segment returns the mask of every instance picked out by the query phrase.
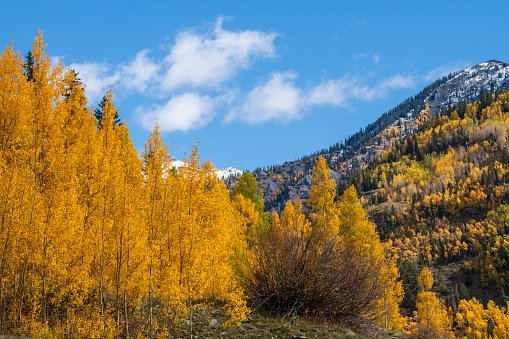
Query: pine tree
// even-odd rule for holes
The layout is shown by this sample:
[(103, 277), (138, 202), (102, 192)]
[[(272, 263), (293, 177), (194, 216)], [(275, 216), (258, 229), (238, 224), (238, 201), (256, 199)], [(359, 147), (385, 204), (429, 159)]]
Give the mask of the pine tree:
[(34, 71), (34, 61), (32, 53), (32, 51), (28, 51), (28, 52), (25, 58), (25, 65), (24, 63), (25, 73), (27, 81), (33, 81), (34, 79), (33, 73)]
[[(104, 108), (107, 102), (108, 102), (108, 98), (107, 95), (104, 95), (101, 101), (98, 106), (99, 106), (94, 112), (94, 116), (95, 116), (97, 123), (97, 127), (98, 125), (100, 129), (101, 127), (103, 122), (104, 114)], [(118, 110), (115, 110), (115, 113), (113, 119), (113, 123), (116, 125), (121, 125), (120, 120), (118, 113)]]

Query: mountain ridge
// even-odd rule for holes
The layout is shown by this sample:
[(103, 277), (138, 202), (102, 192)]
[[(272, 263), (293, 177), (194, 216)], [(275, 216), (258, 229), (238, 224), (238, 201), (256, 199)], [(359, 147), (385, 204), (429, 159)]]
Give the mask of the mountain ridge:
[(324, 157), (331, 171), (331, 175), (338, 184), (347, 181), (352, 173), (360, 171), (371, 161), (378, 157), (396, 141), (404, 139), (418, 129), (417, 119), (424, 108), (429, 107), (429, 118), (445, 110), (462, 102), (471, 102), (487, 92), (493, 92), (497, 89), (509, 89), (509, 64), (498, 60), (489, 60), (437, 80), (412, 97), (408, 98), (394, 108), (383, 114), (375, 121), (343, 141), (320, 151), (293, 161), (288, 161), (280, 165), (274, 165), (263, 168), (257, 168), (253, 173), (259, 185), (259, 189), (263, 191), (266, 210), (270, 211), (274, 210), (281, 211), (286, 201), (293, 201), (298, 198), (305, 202), (309, 197), (309, 187), (311, 183), (311, 170), (314, 165), (314, 159), (320, 155)]

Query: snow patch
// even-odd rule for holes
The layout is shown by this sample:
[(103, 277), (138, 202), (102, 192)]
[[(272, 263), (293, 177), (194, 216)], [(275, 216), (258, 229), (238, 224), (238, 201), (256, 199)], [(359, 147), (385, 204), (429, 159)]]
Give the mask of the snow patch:
[[(216, 173), (217, 177), (221, 180), (229, 178), (229, 177), (242, 175), (244, 171), (241, 170), (235, 167), (226, 167), (228, 168), (216, 169)], [(170, 167), (178, 169), (186, 165), (185, 161), (178, 160), (174, 158), (171, 158), (171, 160)]]
[(498, 88), (507, 89), (509, 86), (509, 64), (495, 60), (491, 60), (471, 67), (460, 72), (440, 86), (427, 97), (425, 101), (432, 111), (431, 115), (450, 105), (455, 105), (462, 101), (472, 101), (478, 98), (484, 92), (492, 92)]
[(219, 179), (225, 179), (233, 176), (237, 176), (242, 175), (244, 171), (234, 167), (228, 167), (226, 168), (220, 169), (216, 169), (216, 173)]

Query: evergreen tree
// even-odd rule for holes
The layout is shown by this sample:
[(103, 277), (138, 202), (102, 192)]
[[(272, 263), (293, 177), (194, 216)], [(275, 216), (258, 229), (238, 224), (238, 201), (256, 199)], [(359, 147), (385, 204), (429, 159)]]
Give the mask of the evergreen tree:
[(27, 81), (32, 81), (34, 80), (33, 71), (34, 61), (33, 56), (31, 51), (28, 51), (28, 52), (25, 58), (25, 62), (24, 66), (25, 70), (24, 74), (26, 75), (27, 79)]
[[(100, 107), (96, 109), (95, 108), (94, 115), (97, 121), (97, 126), (101, 126), (104, 115), (103, 109), (107, 101), (108, 103), (109, 101), (106, 95), (104, 95), (101, 101), (98, 106)], [(114, 116), (113, 121), (115, 125), (121, 125), (120, 120), (117, 109)]]

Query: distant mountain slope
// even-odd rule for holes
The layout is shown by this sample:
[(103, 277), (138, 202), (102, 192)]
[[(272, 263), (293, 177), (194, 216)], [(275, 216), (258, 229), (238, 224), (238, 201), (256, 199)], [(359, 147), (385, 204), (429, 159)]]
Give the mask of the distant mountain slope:
[(304, 201), (309, 198), (310, 175), (316, 156), (321, 155), (325, 157), (334, 177), (337, 181), (348, 180), (352, 172), (357, 172), (361, 170), (372, 160), (378, 157), (396, 141), (405, 138), (418, 128), (416, 120), (428, 104), (430, 108), (429, 117), (433, 117), (439, 111), (463, 101), (470, 102), (478, 97), (484, 92), (493, 90), (497, 88), (505, 89), (509, 88), (509, 64), (495, 60), (491, 60), (435, 81), (413, 97), (407, 99), (397, 106), (385, 113), (373, 123), (348, 138), (320, 151), (293, 161), (288, 161), (281, 165), (275, 165), (256, 169), (253, 173), (264, 193), (265, 206), (267, 210), (281, 210), (287, 200), (293, 200), (299, 198)]
[[(509, 172), (509, 92), (496, 91), (496, 94), (482, 94), (480, 100), (468, 105), (459, 105), (455, 110), (449, 109), (422, 124), (418, 131), (401, 142), (396, 142), (381, 158), (350, 178), (349, 183), (355, 186), (361, 197), (360, 201), (376, 225), (381, 238), (386, 240), (393, 255), (399, 261), (405, 296), (401, 306), (411, 313), (414, 309), (417, 288), (416, 269), (422, 265), (432, 266), (437, 278), (436, 289), (455, 313), (460, 299), (476, 298), (485, 304), (490, 299), (501, 305), (506, 305), (509, 281)], [(464, 291), (459, 294), (458, 287)]]
[(493, 92), (498, 88), (504, 89), (508, 88), (509, 78), (509, 64), (496, 60), (492, 60), (471, 67), (455, 75), (446, 82), (434, 90), (425, 100), (426, 104), (430, 107), (431, 116), (441, 110), (447, 108), (448, 105), (456, 105), (461, 101), (471, 102), (476, 99), (484, 92)]

